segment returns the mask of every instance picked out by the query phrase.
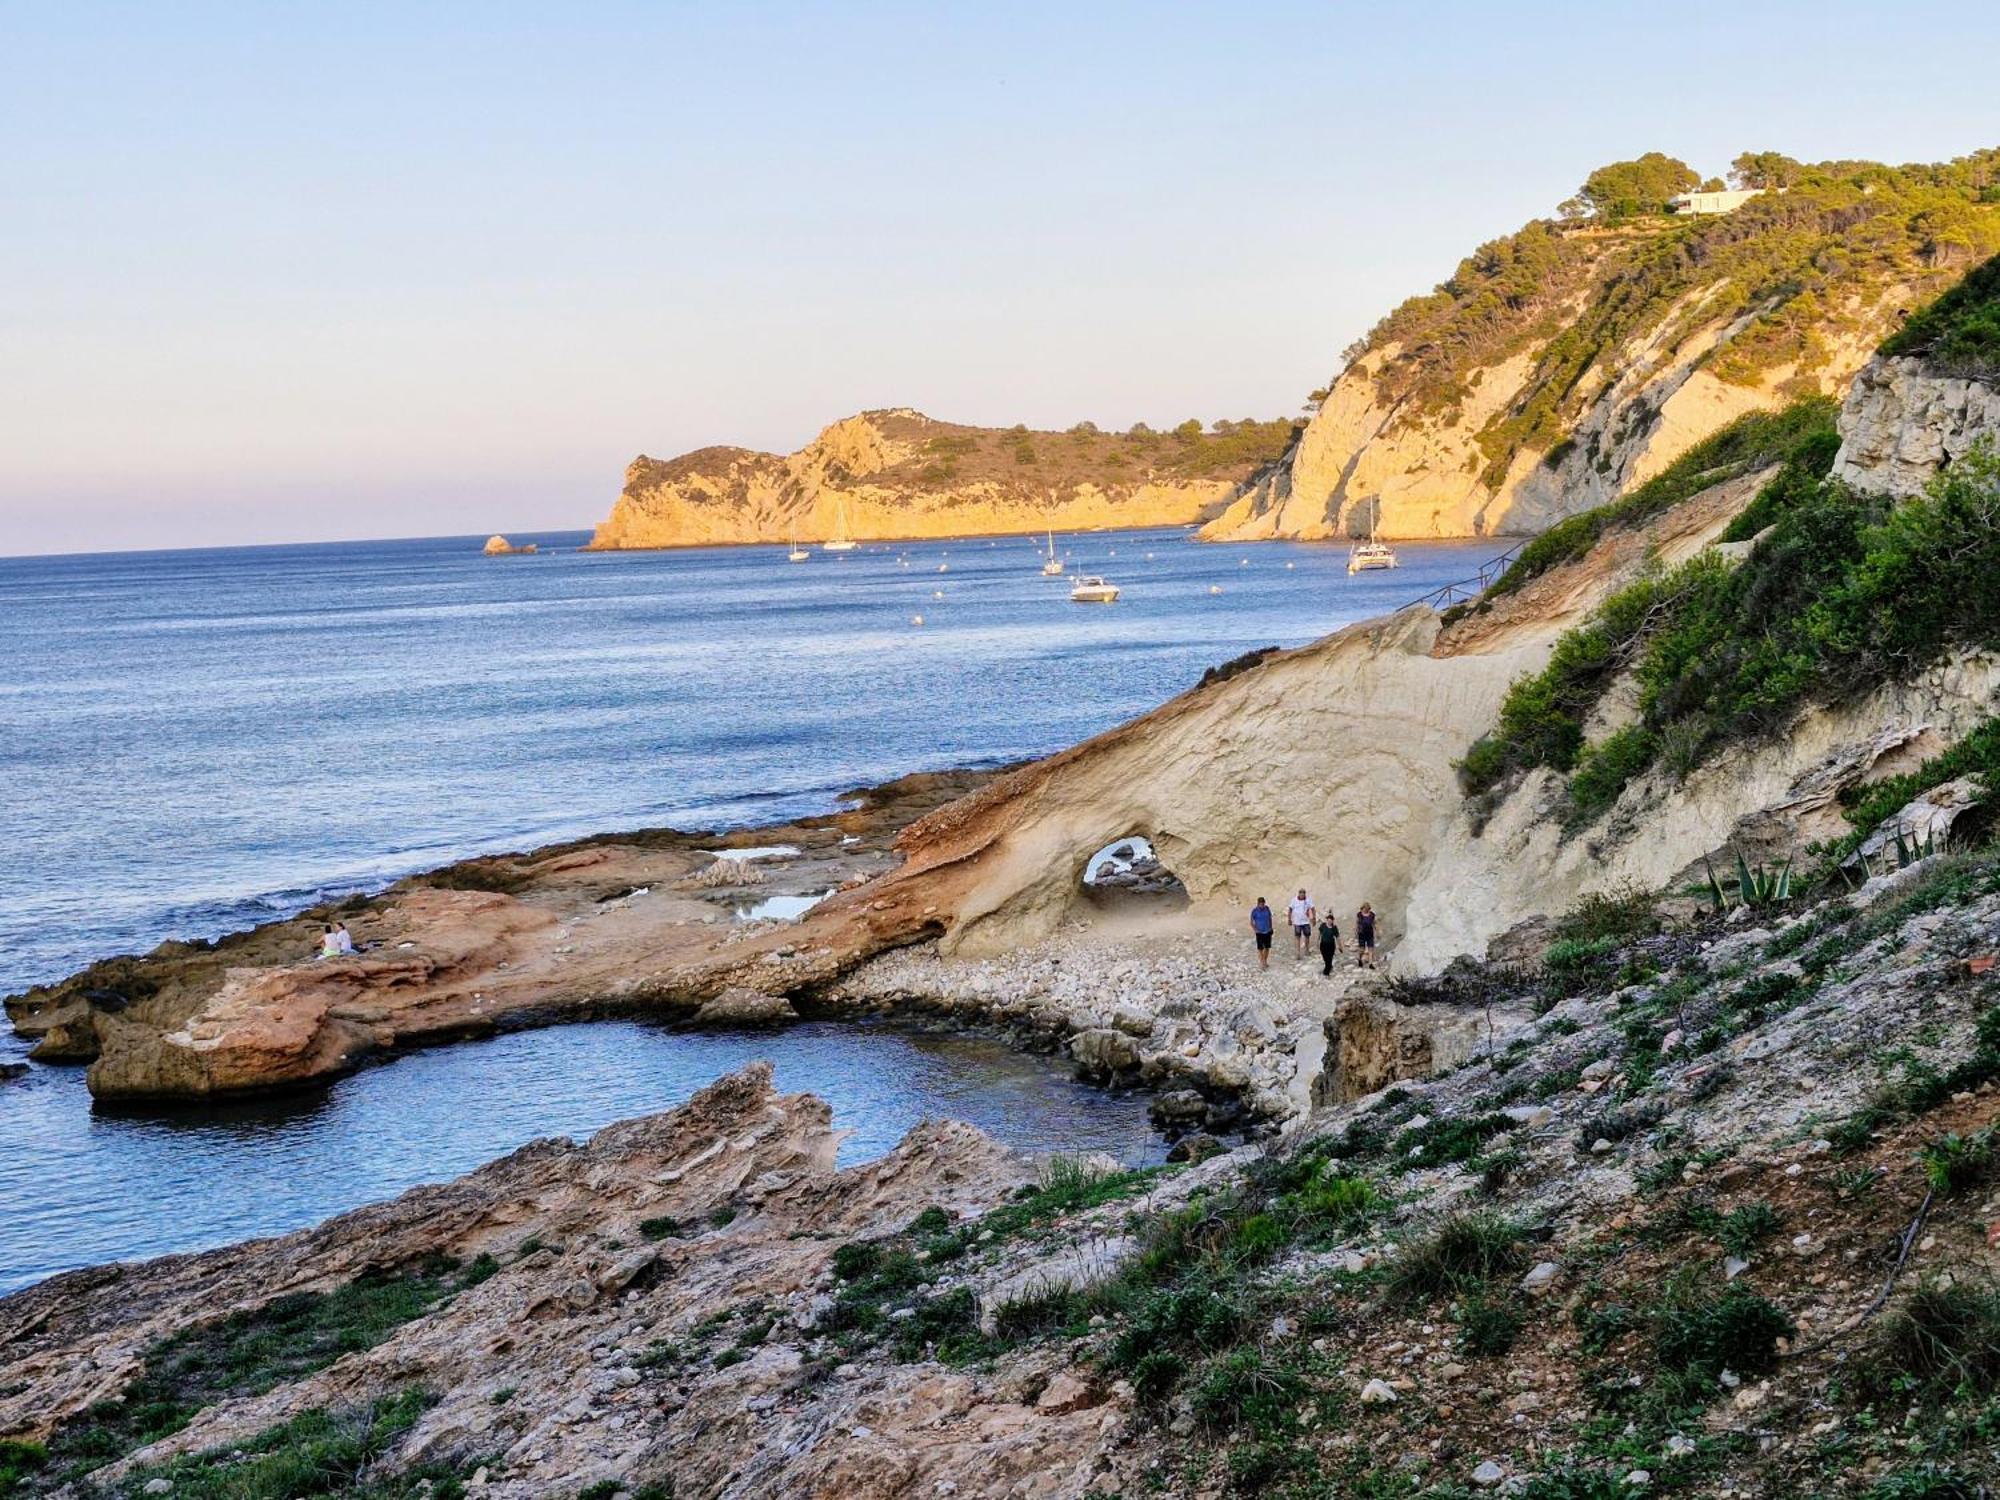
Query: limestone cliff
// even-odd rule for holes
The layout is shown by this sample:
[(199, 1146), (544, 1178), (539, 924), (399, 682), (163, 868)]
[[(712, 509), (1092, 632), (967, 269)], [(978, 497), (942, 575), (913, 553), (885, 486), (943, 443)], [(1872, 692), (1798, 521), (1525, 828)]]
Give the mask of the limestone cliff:
[(1989, 379), (1937, 374), (1916, 357), (1881, 357), (1860, 371), (1849, 391), (1842, 412), (1843, 443), (1835, 463), (1835, 476), (1859, 489), (1904, 496), (1918, 492), (1941, 469), (1963, 455), (1982, 434), (2000, 432), (2000, 389)]
[(2000, 167), (2000, 152), (1982, 152), (1949, 165), (1892, 169), (1848, 162), (1800, 169), (1784, 191), (1760, 194), (1729, 214), (1537, 223), (1480, 249), (1430, 295), (1412, 298), (1380, 322), (1333, 383), (1285, 460), (1254, 480), (1202, 534), (1215, 540), (1347, 536), (1375, 527), (1392, 539), (1536, 532), (1649, 478), (1689, 447), (1747, 411), (1776, 408), (1810, 391), (1839, 395), (1897, 319), (2000, 245), (2000, 206), (1984, 200)]
[(1276, 458), (1293, 432), (1288, 422), (1188, 423), (1164, 435), (1141, 426), (1122, 434), (1105, 433), (1086, 423), (1064, 432), (988, 429), (941, 422), (907, 409), (869, 411), (830, 425), (810, 444), (789, 456), (715, 446), (663, 461), (641, 456), (628, 468), (623, 492), (590, 544), (595, 549), (824, 540), (844, 531), (855, 539), (913, 538), (1189, 524), (1214, 515), (1252, 472)]

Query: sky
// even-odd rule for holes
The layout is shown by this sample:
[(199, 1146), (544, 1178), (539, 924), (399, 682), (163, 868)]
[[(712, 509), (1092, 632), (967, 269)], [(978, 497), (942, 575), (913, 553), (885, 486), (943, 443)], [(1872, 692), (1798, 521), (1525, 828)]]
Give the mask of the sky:
[(1474, 245), (1554, 209), (1596, 164), (1660, 148), (1714, 174), (1745, 148), (1819, 159), (1938, 160), (2000, 143), (2000, 8), (1948, 4), (1490, 4), (886, 4), (291, 4), (0, 0), (0, 553), (26, 553), (588, 527), (609, 510), (629, 460), (721, 442), (788, 452), (843, 414), (893, 404), (968, 423), (1060, 427), (1289, 414), (1339, 367), (1339, 351), (1405, 295), (1430, 288)]

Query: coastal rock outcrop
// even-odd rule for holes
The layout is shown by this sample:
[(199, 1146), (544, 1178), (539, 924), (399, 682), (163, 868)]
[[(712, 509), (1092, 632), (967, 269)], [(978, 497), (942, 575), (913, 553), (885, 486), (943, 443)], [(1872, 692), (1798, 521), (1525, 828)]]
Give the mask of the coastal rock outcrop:
[(1125, 434), (1104, 433), (1087, 423), (1065, 432), (987, 429), (938, 421), (911, 409), (868, 411), (834, 423), (796, 453), (780, 455), (729, 447), (708, 447), (665, 461), (642, 456), (628, 467), (623, 492), (589, 544), (594, 550), (734, 543), (817, 542), (836, 537), (911, 539), (1190, 524), (1215, 514), (1253, 470), (1279, 456), (1293, 429), (1287, 422), (1193, 423), (1166, 435), (1140, 426)]
[(2000, 388), (1991, 377), (1962, 377), (1936, 373), (1917, 357), (1884, 357), (1873, 361), (1858, 374), (1844, 402), (1841, 421), (1843, 440), (1834, 467), (1835, 477), (1860, 490), (1902, 497), (1914, 494), (1980, 439), (2000, 432)]

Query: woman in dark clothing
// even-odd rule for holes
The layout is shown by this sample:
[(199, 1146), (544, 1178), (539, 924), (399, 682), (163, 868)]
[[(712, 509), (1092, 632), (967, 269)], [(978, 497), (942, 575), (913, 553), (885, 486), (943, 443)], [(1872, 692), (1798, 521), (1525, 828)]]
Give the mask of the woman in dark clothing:
[(1374, 968), (1375, 934), (1376, 919), (1370, 904), (1364, 903), (1356, 915), (1356, 937), (1357, 967)]
[(1340, 933), (1337, 923), (1330, 912), (1321, 917), (1318, 926), (1318, 944), (1323, 963), (1323, 975), (1331, 975), (1334, 958), (1339, 949)]

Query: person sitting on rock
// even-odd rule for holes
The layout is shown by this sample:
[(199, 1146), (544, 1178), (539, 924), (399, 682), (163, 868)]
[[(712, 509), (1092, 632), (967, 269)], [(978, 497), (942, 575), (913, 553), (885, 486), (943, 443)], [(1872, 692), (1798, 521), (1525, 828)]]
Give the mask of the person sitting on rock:
[(1331, 976), (1333, 963), (1340, 946), (1340, 931), (1332, 912), (1321, 914), (1318, 926), (1318, 944), (1323, 963), (1323, 975)]
[(349, 930), (344, 922), (335, 923), (333, 934), (337, 953), (342, 956), (352, 955), (357, 951)]
[(1274, 916), (1264, 897), (1259, 896), (1250, 912), (1250, 924), (1254, 939), (1260, 968), (1267, 968), (1274, 930)]
[(341, 953), (338, 936), (333, 925), (325, 925), (323, 929), (319, 950), (316, 956), (321, 959), (338, 957)]
[(1356, 939), (1357, 967), (1375, 968), (1376, 918), (1371, 905), (1364, 902), (1356, 914)]

